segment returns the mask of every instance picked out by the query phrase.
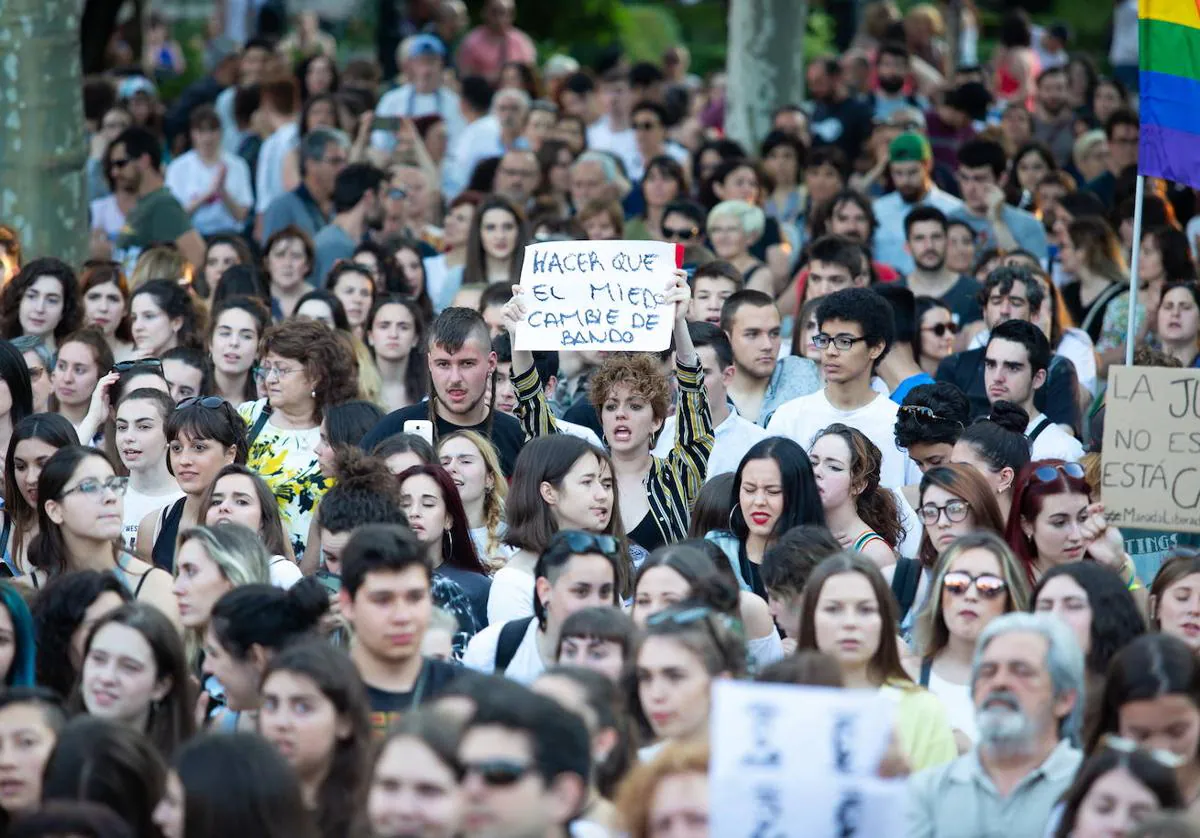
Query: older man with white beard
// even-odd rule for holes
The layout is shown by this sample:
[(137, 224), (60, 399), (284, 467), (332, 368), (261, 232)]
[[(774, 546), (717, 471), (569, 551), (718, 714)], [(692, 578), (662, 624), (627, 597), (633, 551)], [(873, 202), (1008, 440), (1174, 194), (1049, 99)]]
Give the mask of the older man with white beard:
[(1070, 629), (1056, 617), (1042, 614), (1011, 613), (993, 620), (978, 638), (972, 670), (972, 690), (979, 736), (974, 748), (951, 763), (919, 772), (909, 780), (910, 797), (906, 831), (908, 838), (1028, 838), (1044, 834), (1053, 809), (1070, 784), (1081, 762), (1081, 754), (1070, 742), (1078, 731), (1084, 705), (1084, 657)]

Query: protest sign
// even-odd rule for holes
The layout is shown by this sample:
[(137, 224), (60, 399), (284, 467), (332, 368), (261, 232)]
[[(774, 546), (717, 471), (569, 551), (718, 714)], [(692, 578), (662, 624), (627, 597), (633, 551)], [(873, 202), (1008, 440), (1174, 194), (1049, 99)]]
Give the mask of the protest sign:
[(666, 303), (666, 295), (677, 265), (677, 245), (650, 241), (569, 241), (534, 244), (525, 249), (520, 281), (527, 315), (514, 334), (514, 348), (525, 350), (596, 350), (663, 351), (669, 347), (674, 323), (673, 307)]
[(1153, 530), (1200, 532), (1200, 370), (1156, 367), (1111, 366), (1109, 373), (1104, 424), (1101, 494), (1108, 520), (1114, 524)]
[(879, 779), (876, 772), (890, 741), (895, 704), (880, 691), (850, 690), (720, 680), (714, 684), (710, 728), (712, 746), (709, 780), (709, 834), (729, 838), (800, 838), (891, 838), (903, 833), (904, 781)]

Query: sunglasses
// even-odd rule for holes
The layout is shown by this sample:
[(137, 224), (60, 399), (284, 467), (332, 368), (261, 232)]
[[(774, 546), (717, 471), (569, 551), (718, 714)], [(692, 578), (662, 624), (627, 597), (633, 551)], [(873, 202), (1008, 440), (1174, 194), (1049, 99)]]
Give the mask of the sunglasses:
[(936, 337), (941, 338), (948, 333), (953, 336), (958, 334), (959, 328), (954, 322), (948, 322), (944, 323), (939, 323), (933, 326), (921, 330), (933, 333)]
[(974, 576), (965, 571), (950, 571), (943, 577), (943, 587), (945, 591), (955, 596), (965, 595), (973, 583), (980, 598), (991, 600), (1003, 595), (1007, 589), (1007, 584), (1004, 579), (993, 574), (982, 574)]
[(213, 396), (193, 396), (182, 400), (176, 405), (176, 410), (197, 406), (200, 406), (207, 409), (221, 409), (226, 403), (225, 399)]
[(147, 367), (161, 371), (163, 369), (162, 360), (155, 358), (144, 358), (146, 359), (129, 360), (118, 362), (112, 366), (110, 371), (122, 374), (141, 367)]
[(518, 782), (533, 769), (533, 764), (498, 758), (465, 763), (462, 767), (464, 779), (471, 775), (477, 775), (486, 786), (497, 788), (512, 786)]
[(1185, 764), (1186, 760), (1178, 755), (1164, 749), (1149, 749), (1143, 748), (1135, 741), (1113, 734), (1106, 734), (1101, 741), (1101, 745), (1106, 748), (1124, 754), (1130, 754), (1141, 752), (1164, 767), (1174, 770)]
[(1034, 480), (1040, 483), (1047, 483), (1056, 480), (1060, 473), (1069, 478), (1080, 479), (1085, 478), (1085, 470), (1080, 464), (1072, 462), (1060, 464), (1043, 466), (1034, 470), (1033, 475)]
[(961, 421), (947, 419), (949, 418), (938, 416), (930, 407), (919, 405), (902, 405), (899, 409), (900, 412), (932, 421), (947, 422), (952, 422), (961, 428), (963, 425)]
[(618, 543), (615, 537), (608, 535), (599, 535), (577, 530), (565, 530), (558, 533), (555, 537), (565, 542), (568, 548), (574, 553), (585, 553), (598, 552), (610, 557), (615, 556), (618, 551)]
[(690, 239), (696, 237), (699, 233), (699, 229), (695, 227), (685, 228), (680, 229), (676, 228), (663, 227), (662, 231), (664, 239)]

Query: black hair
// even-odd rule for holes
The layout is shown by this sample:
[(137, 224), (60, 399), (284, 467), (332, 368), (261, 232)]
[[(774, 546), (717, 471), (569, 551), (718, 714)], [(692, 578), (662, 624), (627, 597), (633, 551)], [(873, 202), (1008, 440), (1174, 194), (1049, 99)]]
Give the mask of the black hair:
[(827, 165), (835, 169), (844, 183), (848, 180), (852, 170), (851, 165), (844, 151), (836, 145), (823, 145), (815, 147), (808, 156), (806, 169), (814, 169)]
[(6, 838), (55, 838), (68, 835), (78, 838), (138, 838), (133, 831), (133, 826), (106, 805), (78, 800), (45, 800), (37, 810), (19, 817), (5, 832)]
[(771, 130), (760, 143), (760, 158), (765, 160), (772, 151), (779, 147), (787, 147), (792, 149), (797, 158), (798, 170), (798, 176), (802, 176), (808, 157), (808, 151), (802, 142), (790, 133), (779, 130)]
[[(915, 444), (945, 444), (952, 445), (959, 439), (970, 420), (970, 402), (965, 393), (955, 385), (944, 382), (915, 386), (905, 397), (895, 423), (895, 438), (897, 446), (906, 449)], [(903, 409), (907, 407), (928, 408), (933, 414), (932, 418), (921, 411)]]
[(581, 690), (583, 701), (596, 717), (597, 731), (610, 730), (616, 733), (617, 741), (611, 751), (594, 766), (597, 789), (604, 799), (613, 799), (620, 781), (637, 761), (629, 717), (624, 706), (624, 699), (616, 684), (603, 674), (595, 670), (574, 665), (556, 664), (545, 671), (542, 676), (565, 678)]
[(585, 95), (595, 90), (595, 82), (589, 74), (581, 71), (576, 71), (567, 76), (563, 81), (561, 89), (567, 91), (580, 95)]
[(472, 720), (468, 723), (464, 736), (469, 736), (472, 729), (486, 727), (499, 727), (513, 733), (522, 734), (528, 739), (533, 762), (546, 785), (550, 785), (562, 774), (572, 774), (579, 778), (582, 786), (580, 804), (591, 774), (591, 748), (585, 725), (577, 714), (568, 710), (552, 699), (527, 690), (521, 701), (484, 701), (479, 704)]
[(377, 443), (371, 452), (372, 455), (381, 459), (386, 459), (397, 454), (412, 452), (423, 462), (431, 464), (437, 462), (436, 454), (431, 444), (423, 438), (414, 434), (398, 433), (387, 437)]
[[(49, 578), (58, 576), (70, 568), (71, 557), (63, 532), (63, 526), (51, 519), (46, 509), (46, 501), (61, 500), (65, 488), (83, 462), (90, 459), (99, 459), (108, 464), (116, 474), (115, 468), (107, 455), (99, 449), (78, 445), (70, 445), (59, 449), (45, 463), (37, 484), (39, 503), (37, 514), (39, 531), (30, 544), (28, 553), (30, 564)], [(116, 547), (111, 555), (116, 558)]]
[(26, 534), (31, 530), (39, 515), (38, 509), (27, 504), (17, 485), (15, 470), (15, 454), (18, 443), (28, 440), (37, 440), (57, 449), (79, 444), (77, 434), (72, 424), (62, 415), (55, 413), (36, 413), (28, 416), (14, 424), (4, 461), (5, 513), (13, 521), (13, 536), (12, 555), (20, 554), (25, 541)]
[(324, 586), (315, 577), (305, 577), (286, 591), (270, 585), (254, 584), (239, 586), (221, 596), (213, 607), (209, 625), (225, 651), (237, 660), (244, 660), (254, 644), (274, 651), (313, 631), (330, 607), (329, 596)]
[(139, 837), (159, 834), (157, 826), (153, 823), (152, 813), (165, 794), (167, 782), (167, 765), (151, 741), (143, 734), (124, 724), (83, 714), (71, 720), (59, 733), (56, 744), (45, 766), (42, 787), (43, 800), (64, 799), (88, 801), (105, 805), (125, 820)]
[(1003, 322), (990, 331), (987, 347), (997, 340), (1004, 340), (1020, 344), (1026, 348), (1032, 373), (1036, 374), (1038, 371), (1048, 369), (1052, 354), (1048, 339), (1041, 328), (1028, 321), (1014, 319)]
[(904, 220), (905, 239), (910, 238), (912, 228), (915, 224), (925, 222), (937, 222), (941, 227), (943, 232), (947, 232), (949, 222), (946, 215), (937, 207), (925, 205), (919, 205), (907, 213)]
[(494, 91), (493, 87), (484, 77), (476, 75), (467, 75), (462, 78), (460, 84), (460, 95), (472, 110), (486, 114), (490, 109)]
[(169, 320), (178, 319), (182, 321), (177, 334), (177, 343), (181, 346), (201, 347), (200, 327), (201, 323), (201, 315), (190, 293), (173, 278), (152, 278), (132, 290), (130, 297), (130, 309), (134, 298), (144, 294), (149, 295)]
[(992, 404), (989, 416), (980, 418), (965, 428), (959, 438), (960, 443), (968, 444), (995, 471), (1011, 467), (1015, 476), (1031, 459), (1030, 443), (1025, 433), (1029, 420), (1028, 413), (1020, 406), (1004, 400), (1000, 400)]
[(916, 353), (920, 335), (915, 309), (915, 296), (910, 289), (897, 283), (874, 286), (870, 289), (889, 304), (893, 317), (895, 342), (907, 344), (911, 347), (914, 363), (916, 360)]
[(740, 506), (740, 486), (745, 465), (754, 460), (773, 459), (779, 469), (784, 492), (784, 508), (775, 525), (774, 534), (781, 534), (797, 526), (808, 524), (825, 525), (825, 517), (808, 454), (797, 442), (785, 437), (768, 437), (753, 445), (739, 463), (731, 489), (731, 501), (730, 530), (742, 541), (748, 536), (748, 528)]
[(412, 531), (405, 526), (373, 523), (356, 528), (344, 549), (341, 560), (343, 588), (352, 601), (370, 573), (394, 573), (401, 572), (413, 566), (420, 566), (431, 581), (433, 569), (427, 554)]
[(1030, 47), (1033, 41), (1032, 22), (1029, 13), (1021, 8), (1010, 8), (1003, 16), (1000, 26), (1000, 40), (1002, 45), (1008, 48), (1023, 47)]
[(513, 295), (512, 286), (506, 283), (498, 283), (489, 284), (481, 294), (477, 309), (482, 314), (486, 308), (496, 306), (503, 306), (512, 299)]
[(1051, 580), (1059, 576), (1068, 576), (1086, 592), (1092, 615), (1089, 632), (1091, 643), (1085, 661), (1088, 672), (1096, 676), (1103, 676), (1114, 656), (1131, 641), (1146, 632), (1146, 624), (1135, 600), (1125, 584), (1115, 572), (1095, 562), (1081, 561), (1052, 567), (1038, 580), (1029, 598), (1029, 611), (1036, 612), (1038, 595)]
[(197, 347), (179, 345), (168, 350), (161, 355), (160, 360), (164, 362), (169, 361), (177, 361), (201, 373), (200, 391), (193, 395), (203, 396), (211, 394), (215, 389), (215, 383), (213, 377), (208, 354)]
[(7, 340), (0, 340), (0, 380), (7, 386), (12, 403), (9, 412), (9, 421), (12, 426), (33, 413), (32, 385), (27, 364), (22, 353)]
[(0, 711), (8, 707), (23, 705), (33, 705), (41, 711), (45, 724), (56, 733), (65, 726), (67, 719), (67, 712), (60, 695), (45, 686), (18, 686), (8, 685), (0, 694)]
[(331, 446), (344, 446), (357, 445), (384, 416), (384, 412), (373, 402), (362, 400), (354, 400), (334, 405), (326, 409), (324, 419), (326, 427), (326, 438)]
[(294, 311), (298, 311), (306, 302), (314, 300), (324, 303), (329, 306), (334, 322), (334, 328), (340, 332), (350, 332), (351, 328), (343, 305), (338, 297), (324, 288), (318, 288), (305, 293), (297, 302)]
[(641, 100), (633, 105), (630, 112), (631, 116), (633, 116), (640, 112), (648, 111), (653, 113), (664, 128), (671, 124), (668, 112), (664, 106), (658, 102), (650, 100)]
[[(182, 433), (194, 439), (212, 440), (224, 447), (234, 449), (234, 463), (245, 464), (248, 457), (248, 441), (246, 424), (234, 407), (223, 400), (219, 407), (206, 407), (200, 402), (178, 407), (167, 417), (164, 427), (164, 432), (169, 443), (177, 440)], [(170, 471), (171, 459), (168, 453), (167, 463)]]
[(1093, 193), (1087, 190), (1079, 190), (1070, 192), (1060, 198), (1058, 204), (1074, 219), (1092, 216), (1102, 218), (1106, 218), (1106, 210), (1102, 201)]
[(849, 272), (852, 278), (868, 275), (870, 270), (870, 262), (862, 245), (846, 237), (828, 234), (813, 242), (808, 249), (809, 262), (818, 261), (843, 267)]
[(120, 145), (124, 146), (127, 157), (132, 160), (138, 160), (143, 157), (149, 157), (152, 168), (159, 170), (162, 151), (161, 142), (148, 130), (140, 126), (133, 125), (123, 130), (113, 141), (111, 145)]
[(368, 193), (378, 189), (387, 178), (383, 171), (368, 163), (351, 163), (343, 168), (336, 177), (332, 199), (335, 213), (345, 213), (359, 204)]
[[(560, 371), (560, 357), (557, 351), (550, 350), (546, 351), (532, 351), (534, 365), (538, 372), (541, 382), (545, 385), (558, 376)], [(503, 332), (492, 339), (492, 351), (497, 354), (497, 364), (512, 364), (512, 338), (507, 332)]]
[(1126, 107), (1120, 107), (1111, 114), (1104, 124), (1104, 130), (1107, 138), (1111, 141), (1116, 127), (1123, 126), (1138, 128), (1140, 127), (1138, 114), (1130, 108)]
[(93, 570), (82, 570), (64, 574), (49, 581), (34, 600), (31, 610), (38, 640), (36, 662), (37, 683), (53, 691), (64, 699), (69, 695), (78, 676), (78, 671), (72, 660), (72, 638), (84, 619), (87, 610), (104, 592), (113, 593), (126, 603), (132, 601), (131, 593), (112, 573)]
[(812, 237), (814, 241), (829, 234), (829, 226), (838, 209), (847, 204), (853, 204), (861, 210), (868, 222), (868, 242), (873, 238), (878, 227), (878, 220), (871, 201), (859, 191), (852, 189), (843, 189), (827, 201), (813, 208), (812, 217)]
[[(610, 565), (613, 571), (612, 604), (616, 608), (620, 603), (620, 592), (627, 577), (619, 553), (605, 553), (598, 549), (578, 550), (572, 548), (571, 543), (576, 538), (596, 538), (590, 533), (586, 533), (576, 530), (560, 530), (551, 537), (549, 542), (536, 561), (534, 572), (534, 579), (546, 578), (553, 584), (573, 558), (580, 555), (601, 555)], [(540, 627), (545, 630), (547, 615), (545, 608), (535, 590), (533, 600), (534, 615)]]
[(694, 346), (698, 349), (702, 347), (711, 347), (722, 370), (726, 369), (733, 364), (733, 354), (729, 338), (721, 328), (711, 323), (705, 322), (692, 322), (687, 325)]
[(732, 509), (730, 505), (735, 476), (732, 471), (708, 477), (702, 486), (693, 503), (688, 533), (690, 537), (702, 539), (709, 532), (728, 529)]
[(988, 139), (976, 138), (964, 142), (960, 147), (958, 153), (959, 166), (966, 168), (990, 168), (998, 180), (1003, 174), (1007, 164), (1007, 157), (1002, 146), (997, 142)]
[[(1016, 282), (1020, 282), (1024, 284), (1030, 312), (1039, 311), (1045, 296), (1045, 290), (1029, 268), (1023, 265), (1002, 265), (990, 271), (981, 286), (978, 299), (981, 306), (985, 308), (989, 298), (994, 292), (1006, 296), (1010, 294)], [(984, 264), (986, 252), (980, 255), (979, 263)]]
[(1162, 810), (1185, 810), (1187, 801), (1182, 796), (1174, 769), (1158, 760), (1150, 753), (1139, 750), (1128, 752), (1103, 747), (1093, 754), (1080, 766), (1071, 785), (1063, 795), (1061, 819), (1053, 838), (1068, 838), (1075, 833), (1079, 812), (1086, 797), (1097, 781), (1111, 772), (1121, 770), (1129, 773), (1137, 783), (1149, 790)]
[(703, 230), (706, 218), (706, 211), (703, 206), (689, 199), (678, 198), (665, 205), (663, 212), (663, 218), (672, 213), (683, 215), (693, 222), (699, 230)]
[(739, 308), (746, 305), (758, 308), (775, 307), (775, 299), (764, 292), (752, 289), (744, 289), (731, 295), (723, 303), (721, 311), (721, 328), (728, 333), (732, 327), (734, 318)]
[(776, 543), (765, 551), (759, 570), (764, 587), (770, 590), (797, 594), (802, 591), (813, 569), (825, 558), (840, 552), (843, 548), (827, 527), (820, 525), (802, 525), (787, 530)]
[(562, 624), (555, 656), (556, 661), (561, 655), (562, 643), (565, 638), (591, 638), (618, 643), (622, 648), (623, 661), (629, 661), (638, 629), (630, 616), (623, 609), (604, 606), (592, 606), (575, 612), (566, 618)]
[(318, 838), (314, 817), (304, 802), (299, 783), (292, 768), (276, 748), (257, 734), (232, 732), (198, 737), (182, 746), (174, 761), (174, 768), (184, 789), (185, 834), (190, 838), (224, 838), (235, 835), (252, 835), (264, 838)]
[(838, 320), (859, 324), (869, 346), (877, 346), (882, 344), (883, 350), (876, 362), (885, 357), (895, 339), (895, 332), (892, 311), (888, 303), (870, 289), (864, 288), (844, 288), (823, 298), (816, 311), (818, 326), (822, 330), (828, 320)]
[[(686, 599), (705, 605), (715, 611), (735, 617), (739, 614), (739, 589), (737, 583), (721, 570), (714, 560), (703, 550), (689, 544), (675, 543), (657, 548), (646, 558), (638, 569), (634, 585), (634, 607), (637, 607), (636, 598), (638, 584), (650, 570), (660, 567), (670, 569), (687, 581), (689, 589)], [(728, 559), (723, 557), (723, 564), (728, 565)]]

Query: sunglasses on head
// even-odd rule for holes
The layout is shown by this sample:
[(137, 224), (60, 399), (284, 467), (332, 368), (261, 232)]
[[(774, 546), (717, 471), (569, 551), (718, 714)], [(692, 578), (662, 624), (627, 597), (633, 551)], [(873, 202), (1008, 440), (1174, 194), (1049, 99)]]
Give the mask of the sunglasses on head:
[(227, 403), (223, 398), (212, 396), (194, 396), (183, 399), (176, 406), (177, 410), (196, 406), (200, 406), (209, 409), (220, 409)]
[(143, 367), (154, 369), (161, 371), (163, 367), (161, 359), (156, 358), (143, 358), (145, 359), (127, 360), (115, 363), (112, 367), (110, 371), (122, 374)]
[(953, 336), (958, 334), (959, 328), (954, 322), (942, 322), (922, 330), (933, 333), (936, 337), (941, 338), (948, 333)]
[(595, 534), (577, 530), (567, 530), (558, 532), (557, 537), (566, 543), (567, 547), (574, 553), (583, 553), (598, 552), (607, 556), (615, 556), (618, 551), (618, 544), (616, 538), (610, 535)]
[(514, 785), (518, 782), (533, 769), (533, 765), (512, 760), (498, 758), (464, 763), (462, 769), (464, 779), (472, 775), (478, 776), (483, 783), (490, 787), (505, 787)]
[(1007, 584), (1004, 579), (993, 574), (982, 574), (974, 576), (965, 571), (952, 571), (945, 574), (943, 581), (943, 588), (949, 593), (956, 596), (965, 595), (973, 583), (979, 596), (984, 599), (994, 599), (1004, 594), (1007, 588)]
[(902, 405), (899, 409), (900, 412), (932, 421), (947, 422), (952, 422), (961, 428), (963, 426), (961, 421), (953, 420), (937, 415), (932, 408), (921, 405)]
[(1036, 482), (1043, 483), (1054, 482), (1060, 473), (1069, 478), (1082, 479), (1086, 476), (1084, 469), (1080, 464), (1072, 462), (1053, 465), (1047, 465), (1035, 469), (1032, 476)]

